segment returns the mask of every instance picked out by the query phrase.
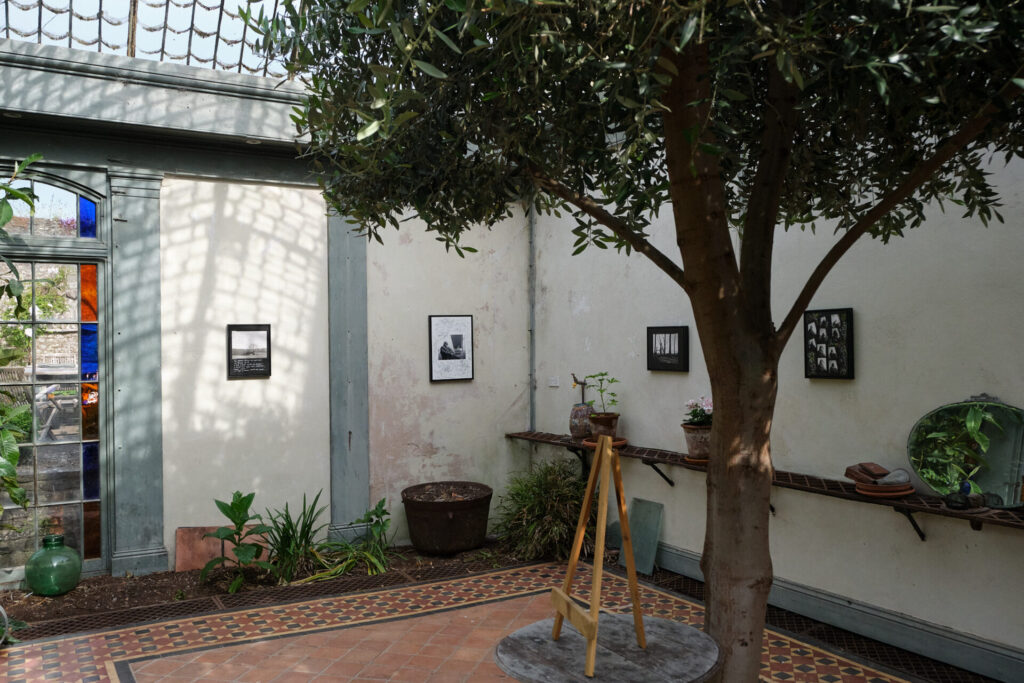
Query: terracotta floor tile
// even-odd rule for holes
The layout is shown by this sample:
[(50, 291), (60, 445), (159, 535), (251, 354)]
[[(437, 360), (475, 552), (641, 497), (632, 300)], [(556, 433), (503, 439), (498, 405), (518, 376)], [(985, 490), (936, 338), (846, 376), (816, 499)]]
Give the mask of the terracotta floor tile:
[(406, 666), (410, 667), (419, 668), (431, 671), (437, 670), (446, 660), (446, 657), (432, 656), (421, 654), (411, 656)]
[(229, 663), (217, 664), (212, 670), (205, 674), (204, 678), (221, 681), (233, 681), (252, 670), (252, 666)]
[(291, 672), (285, 672), (271, 680), (275, 683), (308, 683), (314, 680), (317, 674), (307, 674)]
[(394, 673), (389, 680), (402, 683), (425, 683), (434, 672), (417, 668), (403, 667)]
[(149, 675), (156, 675), (160, 676), (169, 674), (181, 668), (185, 662), (180, 661), (167, 658), (161, 658), (139, 663), (135, 669), (137, 678), (139, 672)]
[(303, 673), (319, 673), (323, 671), (328, 667), (335, 662), (335, 658), (313, 657), (308, 657), (298, 662), (290, 670)]
[(349, 661), (339, 661), (330, 665), (319, 674), (323, 677), (330, 677), (351, 678), (357, 675), (367, 664), (367, 662)]

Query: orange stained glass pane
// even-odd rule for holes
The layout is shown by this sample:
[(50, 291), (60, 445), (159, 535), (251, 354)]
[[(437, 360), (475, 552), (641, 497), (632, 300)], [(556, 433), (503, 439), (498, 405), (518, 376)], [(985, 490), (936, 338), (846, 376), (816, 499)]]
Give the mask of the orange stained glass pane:
[(97, 300), (97, 265), (84, 264), (80, 267), (81, 279), (81, 286), (80, 290), (81, 302), (81, 320), (84, 322), (93, 322), (97, 321), (97, 313), (98, 309)]
[(99, 439), (99, 408), (98, 383), (84, 383), (81, 385), (82, 397), (82, 436), (83, 440), (94, 440)]

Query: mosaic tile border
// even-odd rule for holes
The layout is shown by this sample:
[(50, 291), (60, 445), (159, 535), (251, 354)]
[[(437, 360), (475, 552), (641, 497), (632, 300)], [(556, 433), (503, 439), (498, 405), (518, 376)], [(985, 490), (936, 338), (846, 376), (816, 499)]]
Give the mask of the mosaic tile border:
[[(277, 605), (229, 611), (16, 645), (0, 651), (0, 679), (15, 683), (80, 680), (84, 683), (127, 682), (135, 680), (127, 666), (132, 662), (182, 652), (203, 650), (234, 644), (403, 619), (541, 593), (562, 582), (566, 565), (538, 564), (455, 578)], [(846, 683), (910, 683), (906, 679), (772, 629), (766, 629), (762, 650), (762, 676), (764, 681)], [(643, 583), (640, 594), (645, 614), (681, 621), (700, 628), (704, 621), (703, 605)], [(602, 607), (611, 611), (629, 610), (628, 584), (622, 577), (606, 572), (602, 589)], [(573, 590), (583, 600), (589, 599), (590, 567), (581, 566)]]

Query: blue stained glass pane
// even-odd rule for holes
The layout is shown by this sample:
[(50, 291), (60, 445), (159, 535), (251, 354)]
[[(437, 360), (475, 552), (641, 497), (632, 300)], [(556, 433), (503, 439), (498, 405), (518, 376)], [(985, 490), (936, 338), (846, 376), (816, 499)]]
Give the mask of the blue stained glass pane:
[(96, 222), (96, 203), (84, 197), (79, 197), (79, 233), (81, 237), (95, 238), (97, 229)]
[(82, 471), (84, 500), (98, 500), (100, 496), (99, 444), (95, 442), (87, 442), (82, 444)]
[(82, 379), (84, 381), (96, 380), (98, 377), (98, 325), (95, 323), (81, 324), (81, 349)]

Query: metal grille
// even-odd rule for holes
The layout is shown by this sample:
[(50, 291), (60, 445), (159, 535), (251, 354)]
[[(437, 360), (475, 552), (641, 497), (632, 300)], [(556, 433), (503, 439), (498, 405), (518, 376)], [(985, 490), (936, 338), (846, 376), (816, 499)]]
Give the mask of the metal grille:
[(280, 0), (132, 0), (0, 0), (3, 6), (0, 15), (0, 36), (5, 38), (139, 58), (270, 77), (285, 76), (283, 65), (277, 61), (269, 62), (256, 48), (253, 33), (238, 12), (239, 5), (247, 5), (258, 16), (261, 10), (268, 16), (277, 16)]

